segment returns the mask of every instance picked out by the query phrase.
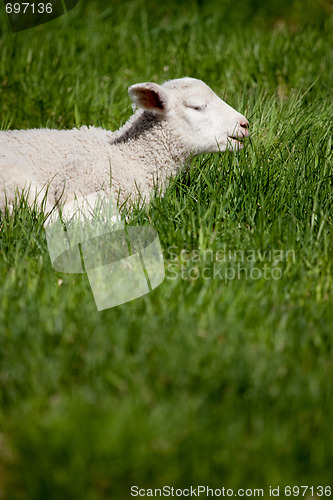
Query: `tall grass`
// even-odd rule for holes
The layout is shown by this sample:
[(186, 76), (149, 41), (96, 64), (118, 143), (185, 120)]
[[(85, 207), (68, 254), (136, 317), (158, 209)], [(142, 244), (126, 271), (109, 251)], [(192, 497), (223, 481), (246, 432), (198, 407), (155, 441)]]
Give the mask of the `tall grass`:
[(166, 277), (162, 285), (143, 298), (97, 313), (86, 275), (57, 274), (51, 266), (43, 226), (45, 215), (37, 206), (28, 207), (24, 196), (17, 198), (13, 212), (5, 211), (0, 217), (0, 495), (5, 500), (42, 499), (130, 499), (130, 485), (149, 488), (207, 485), (213, 488), (264, 488), (267, 497), (270, 486), (331, 485), (333, 453), (333, 390), (332, 333), (333, 329), (332, 238), (332, 14), (329, 4), (304, 2), (265, 4), (254, 2), (203, 2), (159, 4), (132, 0), (125, 2), (82, 2), (66, 16), (34, 29), (12, 35), (2, 8), (0, 48), (0, 103), (2, 128), (50, 127), (65, 128), (87, 124), (117, 129), (132, 112), (126, 88), (134, 82), (167, 79), (186, 75), (201, 78), (251, 121), (251, 138), (240, 153), (202, 156), (170, 183), (164, 198), (156, 194), (149, 205), (125, 210), (128, 225), (152, 225), (158, 232), (164, 254)]

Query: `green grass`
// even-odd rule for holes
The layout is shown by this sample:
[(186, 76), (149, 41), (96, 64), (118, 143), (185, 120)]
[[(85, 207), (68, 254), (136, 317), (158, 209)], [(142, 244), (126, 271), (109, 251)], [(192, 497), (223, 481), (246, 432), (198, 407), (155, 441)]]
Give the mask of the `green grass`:
[(0, 498), (7, 500), (75, 500), (130, 499), (130, 487), (152, 488), (208, 485), (213, 488), (265, 488), (290, 485), (332, 485), (333, 443), (333, 267), (333, 154), (332, 150), (333, 24), (331, 5), (324, 2), (277, 2), (270, 6), (254, 1), (204, 3), (116, 1), (107, 7), (103, 1), (82, 2), (67, 15), (40, 27), (12, 35), (2, 6), (0, 10), (0, 103), (2, 128), (54, 127), (63, 129), (88, 123), (116, 130), (132, 112), (126, 87), (139, 81), (158, 81), (187, 75), (203, 79), (225, 100), (251, 120), (251, 138), (239, 154), (210, 155), (194, 160), (190, 170), (171, 182), (164, 198), (155, 196), (149, 206), (128, 211), (129, 225), (151, 225), (157, 230), (164, 253), (166, 280), (149, 295), (111, 309), (97, 313), (87, 276), (56, 273), (51, 266), (43, 227), (44, 215), (37, 207), (28, 208), (22, 196), (12, 213), (0, 214)]

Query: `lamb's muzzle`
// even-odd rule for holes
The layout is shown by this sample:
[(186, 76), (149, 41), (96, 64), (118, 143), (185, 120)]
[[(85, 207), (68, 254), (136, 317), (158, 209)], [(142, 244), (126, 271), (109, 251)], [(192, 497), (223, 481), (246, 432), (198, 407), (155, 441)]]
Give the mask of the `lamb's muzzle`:
[(246, 137), (249, 135), (249, 123), (246, 119), (244, 120), (240, 123), (240, 127), (242, 128), (243, 136)]

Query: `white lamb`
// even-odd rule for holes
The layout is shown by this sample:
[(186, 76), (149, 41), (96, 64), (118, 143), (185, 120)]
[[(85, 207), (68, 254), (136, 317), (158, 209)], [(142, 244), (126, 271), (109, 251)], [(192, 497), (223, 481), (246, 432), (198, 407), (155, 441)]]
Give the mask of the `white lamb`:
[(229, 150), (237, 150), (242, 147), (242, 139), (248, 136), (249, 123), (246, 118), (223, 101), (201, 80), (189, 78), (166, 81), (162, 86), (155, 83), (140, 83), (129, 87), (129, 93), (134, 105), (139, 108), (123, 127), (115, 132), (93, 127), (59, 131), (47, 129), (17, 130), (0, 132), (0, 209), (4, 209), (6, 197), (9, 203), (17, 190), (29, 189), (29, 202), (33, 201), (37, 194), (40, 199), (47, 192), (47, 209), (51, 210), (58, 202), (69, 202), (77, 196), (85, 196), (101, 191), (110, 194), (121, 203), (128, 198), (135, 199), (138, 195), (147, 200), (154, 185), (163, 186), (166, 179), (176, 174), (194, 155)]

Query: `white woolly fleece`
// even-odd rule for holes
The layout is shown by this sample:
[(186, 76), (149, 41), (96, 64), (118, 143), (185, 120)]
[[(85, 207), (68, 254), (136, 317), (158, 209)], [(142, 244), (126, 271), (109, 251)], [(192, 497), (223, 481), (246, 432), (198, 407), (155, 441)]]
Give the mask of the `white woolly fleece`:
[(128, 90), (135, 105), (140, 107), (120, 130), (113, 132), (100, 128), (90, 127), (63, 131), (46, 129), (18, 130), (0, 132), (0, 209), (4, 208), (6, 196), (9, 201), (15, 196), (15, 191), (30, 188), (29, 201), (33, 201), (38, 192), (40, 200), (48, 189), (47, 208), (51, 209), (56, 203), (69, 201), (76, 196), (85, 195), (102, 190), (109, 194), (111, 185), (111, 194), (121, 202), (128, 198), (134, 199), (139, 194), (147, 199), (155, 182), (163, 187), (165, 179), (176, 174), (189, 158), (196, 154), (238, 149), (243, 146), (240, 140), (248, 135), (248, 124), (247, 119), (225, 103), (202, 81), (190, 78), (167, 81), (162, 85), (150, 82), (134, 85)]

